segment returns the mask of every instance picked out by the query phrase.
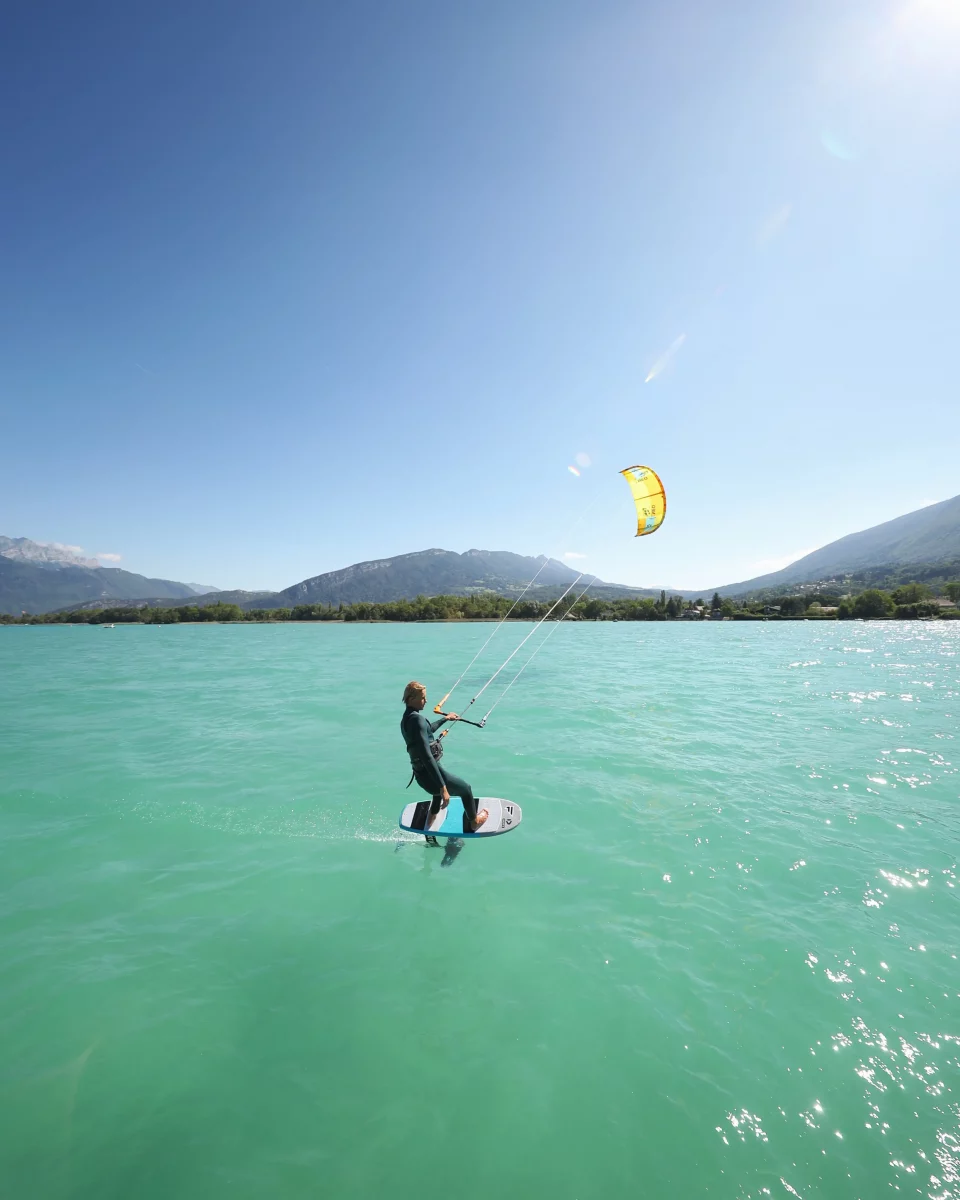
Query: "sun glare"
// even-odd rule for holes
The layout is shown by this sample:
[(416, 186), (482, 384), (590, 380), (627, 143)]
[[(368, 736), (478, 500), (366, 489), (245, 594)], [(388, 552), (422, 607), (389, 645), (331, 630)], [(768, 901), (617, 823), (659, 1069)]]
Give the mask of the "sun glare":
[(940, 68), (955, 70), (960, 62), (960, 2), (956, 0), (909, 0), (895, 10), (889, 22), (881, 29), (875, 45), (875, 51), (881, 63), (888, 68), (900, 69), (919, 68), (930, 70)]

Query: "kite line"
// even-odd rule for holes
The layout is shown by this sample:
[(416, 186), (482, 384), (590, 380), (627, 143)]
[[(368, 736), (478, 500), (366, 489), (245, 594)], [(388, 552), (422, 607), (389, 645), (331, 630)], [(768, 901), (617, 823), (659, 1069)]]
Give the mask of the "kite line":
[[(466, 713), (472, 706), (494, 681), (509, 663), (549, 617), (572, 590), (573, 590), (583, 577), (584, 572), (581, 572), (556, 601), (551, 606), (543, 617), (538, 620), (534, 626), (511, 653), (484, 684), (470, 701), (464, 710)], [(445, 715), (442, 711), (442, 701), (434, 708), (434, 712), (440, 715)], [(515, 678), (511, 682), (508, 686), (509, 688), (525, 667), (527, 665), (525, 662), (524, 666)], [(485, 725), (486, 716), (478, 723), (481, 728)], [(587, 586), (589, 587), (593, 580), (591, 579)], [(452, 693), (453, 689), (448, 693), (446, 698)], [(491, 708), (490, 713), (494, 710)], [(548, 640), (544, 637), (544, 641)], [(531, 654), (531, 661), (533, 656)]]
[[(564, 617), (558, 618), (553, 626), (524, 663), (479, 723), (481, 729), (494, 710), (504, 698), (510, 689), (523, 673), (565, 618), (565, 613)], [(580, 593), (571, 606), (571, 611), (583, 598), (596, 579), (592, 578)]]
[[(636, 537), (642, 537), (656, 532), (662, 524), (666, 513), (666, 494), (660, 477), (651, 468), (637, 464), (620, 471), (629, 486), (635, 504), (637, 519)], [(497, 624), (450, 689), (434, 708), (433, 712), (446, 718), (443, 706), (463, 680), (551, 560), (545, 557), (538, 570)], [(530, 664), (559, 625), (582, 599), (595, 581), (597, 576), (590, 576), (587, 584), (565, 612), (556, 619), (554, 626), (534, 649), (479, 722), (457, 718), (482, 729), (493, 712)], [(468, 711), (491, 685), (530, 639), (585, 576), (581, 572), (472, 698), (464, 710)], [(568, 533), (579, 524), (598, 500), (594, 500), (575, 521)], [(441, 739), (451, 731), (449, 727), (440, 734)]]
[(439, 713), (443, 705), (449, 697), (457, 688), (467, 673), (484, 651), (504, 623), (545, 568), (550, 560), (545, 557), (543, 562), (534, 576), (528, 583), (501, 620), (495, 625), (494, 629), (455, 682), (449, 691), (441, 699), (434, 708), (434, 713)]

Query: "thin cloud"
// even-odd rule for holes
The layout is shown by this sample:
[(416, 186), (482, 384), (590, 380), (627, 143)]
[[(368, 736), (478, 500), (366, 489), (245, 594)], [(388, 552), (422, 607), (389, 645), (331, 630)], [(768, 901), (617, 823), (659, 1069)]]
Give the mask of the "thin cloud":
[(645, 384), (650, 382), (663, 372), (684, 343), (686, 339), (686, 333), (681, 333), (668, 348), (655, 362), (648, 373), (644, 381)]
[(122, 560), (122, 555), (117, 553), (107, 552), (102, 552), (95, 555), (98, 560), (108, 562), (118, 562)]
[(588, 555), (578, 552), (568, 551), (563, 554), (563, 558), (570, 560), (579, 560), (586, 559)]

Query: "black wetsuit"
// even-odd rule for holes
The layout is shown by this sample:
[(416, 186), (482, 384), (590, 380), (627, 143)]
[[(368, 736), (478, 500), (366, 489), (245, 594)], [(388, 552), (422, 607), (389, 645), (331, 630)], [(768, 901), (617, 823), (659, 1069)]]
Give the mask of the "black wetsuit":
[(426, 827), (427, 811), (432, 816), (438, 812), (442, 801), (442, 793), (445, 787), (451, 796), (457, 796), (462, 800), (464, 811), (464, 832), (472, 832), (477, 812), (477, 804), (470, 785), (462, 779), (445, 770), (434, 757), (429, 744), (435, 741), (434, 733), (447, 722), (445, 717), (435, 722), (428, 721), (421, 711), (407, 707), (401, 721), (401, 730), (410, 759), (414, 778), (420, 787), (432, 795), (432, 803), (429, 807), (425, 802), (417, 807), (414, 824), (418, 826), (421, 819)]

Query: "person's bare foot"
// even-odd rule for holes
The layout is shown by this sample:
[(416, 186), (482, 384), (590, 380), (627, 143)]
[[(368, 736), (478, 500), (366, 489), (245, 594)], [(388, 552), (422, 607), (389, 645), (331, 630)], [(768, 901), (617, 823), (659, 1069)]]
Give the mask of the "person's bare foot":
[(473, 831), (476, 832), (485, 822), (489, 816), (489, 811), (485, 808), (479, 811), (475, 820), (473, 821), (472, 826)]

